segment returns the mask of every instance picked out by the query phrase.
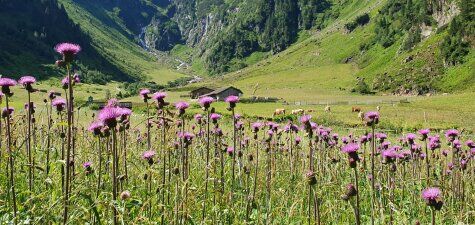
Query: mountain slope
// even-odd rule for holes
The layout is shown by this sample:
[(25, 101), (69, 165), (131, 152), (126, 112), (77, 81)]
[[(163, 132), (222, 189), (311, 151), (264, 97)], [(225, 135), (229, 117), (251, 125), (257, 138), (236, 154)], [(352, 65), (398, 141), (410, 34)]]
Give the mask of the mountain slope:
[(91, 71), (100, 69), (101, 73), (110, 74), (114, 74), (126, 81), (128, 77), (98, 53), (96, 49), (90, 44), (90, 37), (82, 32), (79, 26), (75, 25), (69, 18), (63, 7), (58, 6), (57, 1), (32, 1), (20, 0), (16, 1), (6, 0), (1, 0), (0, 15), (0, 47), (0, 73), (10, 76), (17, 77), (22, 75), (31, 73), (40, 77), (46, 77), (58, 72), (51, 65), (58, 56), (52, 48), (59, 42), (68, 41), (76, 42), (82, 46), (83, 50), (80, 57), (82, 66), (90, 67)]
[[(232, 84), (242, 89), (250, 95), (274, 97), (281, 97), (289, 101), (349, 98), (359, 99), (358, 95), (351, 97), (350, 92), (358, 90), (358, 84), (362, 82), (372, 91), (390, 92), (400, 94), (419, 94), (436, 91), (440, 92), (474, 90), (474, 51), (472, 46), (468, 48), (469, 53), (463, 57), (464, 61), (454, 66), (444, 65), (444, 60), (441, 56), (441, 44), (448, 35), (443, 28), (423, 39), (408, 50), (399, 51), (404, 40), (404, 34), (391, 45), (386, 47), (374, 42), (376, 22), (382, 8), (387, 6), (387, 1), (372, 1), (370, 5), (365, 1), (355, 0), (342, 9), (339, 18), (323, 30), (312, 33), (309, 38), (293, 45), (284, 51), (243, 70), (227, 75), (219, 84), (215, 84), (216, 80), (210, 81), (210, 85), (220, 85)], [(370, 22), (363, 26), (358, 26), (351, 32), (345, 29), (346, 25), (365, 13), (369, 13)], [(388, 81), (385, 77), (390, 77), (394, 79)]]
[(0, 12), (0, 47), (0, 73), (16, 77), (27, 73), (46, 78), (53, 76), (60, 73), (52, 64), (55, 58), (60, 57), (52, 50), (55, 44), (66, 41), (79, 43), (83, 48), (78, 60), (78, 66), (84, 81), (94, 83), (105, 83), (112, 79), (122, 81), (152, 80), (163, 85), (184, 75), (168, 69), (165, 65), (157, 63), (157, 58), (140, 47), (136, 37), (136, 32), (140, 32), (140, 26), (147, 24), (152, 20), (147, 18), (159, 12), (158, 6), (145, 2), (137, 5), (137, 1), (103, 1), (99, 3), (94, 1), (50, 0), (35, 1), (19, 0), (0, 0), (1, 5)]

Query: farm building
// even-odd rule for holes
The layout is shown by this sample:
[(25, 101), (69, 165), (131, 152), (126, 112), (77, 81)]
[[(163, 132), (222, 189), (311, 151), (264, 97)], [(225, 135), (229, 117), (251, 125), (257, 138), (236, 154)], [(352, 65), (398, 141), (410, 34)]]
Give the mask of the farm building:
[(201, 87), (196, 89), (195, 89), (191, 91), (190, 91), (189, 95), (192, 99), (196, 99), (200, 96), (205, 95), (209, 93), (214, 91), (215, 90), (205, 87)]
[(228, 96), (232, 96), (232, 95), (236, 96), (240, 96), (244, 93), (241, 90), (231, 86), (222, 88), (216, 90), (201, 96), (209, 96), (214, 98), (218, 101), (224, 101)]

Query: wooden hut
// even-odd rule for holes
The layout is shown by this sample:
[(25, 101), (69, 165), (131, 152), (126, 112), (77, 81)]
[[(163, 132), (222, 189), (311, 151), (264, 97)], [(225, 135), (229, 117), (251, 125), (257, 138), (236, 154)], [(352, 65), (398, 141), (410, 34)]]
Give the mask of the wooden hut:
[(205, 95), (209, 93), (214, 91), (215, 90), (205, 87), (202, 87), (195, 89), (191, 91), (190, 91), (189, 95), (191, 97), (189, 98), (196, 99), (200, 96)]
[(241, 90), (231, 86), (222, 88), (216, 90), (201, 96), (209, 96), (214, 98), (218, 101), (224, 101), (227, 97), (232, 96), (240, 96), (244, 93)]

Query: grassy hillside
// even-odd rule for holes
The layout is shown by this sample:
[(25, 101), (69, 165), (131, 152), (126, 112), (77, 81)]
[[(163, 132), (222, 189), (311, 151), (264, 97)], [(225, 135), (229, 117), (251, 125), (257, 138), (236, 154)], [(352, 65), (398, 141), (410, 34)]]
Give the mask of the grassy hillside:
[[(473, 68), (474, 60), (473, 47), (470, 54), (465, 57), (465, 63), (446, 68), (441, 62), (440, 43), (447, 34), (444, 30), (434, 34), (423, 40), (412, 49), (407, 51), (400, 51), (402, 39), (390, 46), (385, 48), (378, 44), (372, 45), (366, 50), (360, 48), (373, 40), (375, 25), (374, 19), (386, 1), (371, 1), (369, 5), (364, 1), (357, 0), (343, 9), (340, 17), (326, 28), (321, 31), (314, 31), (310, 37), (292, 46), (284, 51), (243, 70), (229, 74), (222, 80), (210, 80), (208, 84), (218, 86), (230, 83), (241, 88), (250, 96), (255, 90), (255, 95), (259, 96), (280, 97), (290, 101), (297, 100), (316, 100), (328, 97), (337, 98), (361, 98), (351, 93), (357, 82), (357, 77), (362, 77), (369, 86), (382, 93), (394, 91), (400, 87), (410, 89), (414, 86), (429, 86), (428, 89), (434, 89), (440, 92), (468, 90), (473, 90), (475, 76)], [(371, 20), (369, 24), (358, 27), (350, 33), (345, 32), (344, 25), (364, 13), (369, 13)], [(373, 98), (368, 96), (363, 98)]]
[(169, 69), (164, 65), (159, 64), (154, 56), (145, 51), (129, 37), (133, 34), (121, 22), (121, 20), (112, 13), (94, 2), (81, 0), (80, 1), (64, 0), (60, 0), (72, 20), (80, 25), (81, 29), (91, 37), (93, 45), (102, 55), (119, 68), (129, 74), (131, 74), (138, 78), (146, 80), (152, 80), (160, 84), (165, 84), (178, 78), (184, 75)]
[(119, 81), (154, 81), (161, 85), (184, 76), (181, 74), (170, 70), (166, 64), (157, 62), (157, 56), (149, 53), (142, 49), (136, 40), (137, 30), (140, 30), (141, 23), (147, 23), (147, 18), (154, 16), (153, 12), (159, 13), (157, 7), (149, 2), (121, 1), (106, 1), (64, 0), (34, 1), (20, 0), (16, 1), (6, 0), (0, 0), (1, 7), (0, 12), (0, 74), (16, 78), (25, 74), (31, 74), (42, 79), (62, 76), (61, 71), (57, 70), (53, 64), (59, 56), (53, 49), (56, 44), (62, 42), (73, 42), (82, 46), (82, 50), (78, 57), (78, 63), (76, 69), (80, 71), (83, 81), (90, 83), (104, 84), (112, 80)]
[(344, 9), (345, 14), (322, 31), (314, 31), (310, 37), (290, 47), (286, 50), (245, 69), (230, 74), (219, 80), (209, 80), (210, 85), (222, 85), (230, 83), (243, 89), (246, 94), (251, 94), (257, 85), (255, 95), (259, 96), (280, 97), (290, 101), (295, 100), (316, 100), (330, 96), (340, 96), (344, 97), (349, 96), (349, 92), (356, 80), (356, 74), (359, 70), (356, 64), (342, 62), (348, 57), (357, 54), (359, 50), (359, 44), (370, 37), (370, 27), (365, 27), (349, 34), (345, 34), (342, 28), (346, 21), (370, 9), (376, 14), (379, 3), (375, 1), (370, 5), (366, 5), (364, 0), (358, 0)]

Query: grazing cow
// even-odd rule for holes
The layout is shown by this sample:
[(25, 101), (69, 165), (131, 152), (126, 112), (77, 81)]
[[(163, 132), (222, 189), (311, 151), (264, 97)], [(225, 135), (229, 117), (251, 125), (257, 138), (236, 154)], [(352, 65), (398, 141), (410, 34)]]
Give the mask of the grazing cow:
[(301, 115), (305, 112), (304, 111), (303, 109), (295, 109), (297, 110), (292, 110), (292, 112), (290, 112), (294, 115)]
[(352, 112), (361, 112), (361, 108), (359, 107), (357, 107), (353, 106), (352, 108)]
[(330, 106), (326, 106), (324, 110), (324, 111), (328, 113), (332, 111), (331, 110)]
[(311, 113), (316, 111), (312, 109), (311, 109), (305, 111), (308, 113)]
[(360, 111), (358, 114), (358, 118), (362, 119), (360, 120), (363, 121), (364, 119), (364, 112)]
[(381, 110), (381, 106), (378, 105), (376, 108), (378, 112)]
[(275, 109), (275, 112), (274, 110), (273, 116), (281, 115), (285, 115), (286, 113), (285, 109)]

